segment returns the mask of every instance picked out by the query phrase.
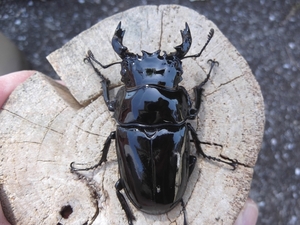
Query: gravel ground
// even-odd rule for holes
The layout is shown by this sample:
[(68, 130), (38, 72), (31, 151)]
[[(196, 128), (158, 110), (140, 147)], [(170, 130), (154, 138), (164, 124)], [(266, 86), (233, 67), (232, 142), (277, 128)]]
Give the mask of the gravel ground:
[(224, 0), (198, 1), (192, 2), (187, 0), (167, 1), (127, 0), (121, 1), (109, 0), (37, 1), (0, 0), (0, 31), (14, 42), (25, 55), (32, 68), (40, 71), (54, 78), (58, 78), (51, 66), (45, 58), (51, 52), (59, 48), (77, 34), (103, 19), (109, 16), (135, 6), (150, 4), (180, 4), (194, 9), (214, 22), (248, 62), (261, 87), (265, 102), (266, 122), (264, 138), (261, 152), (256, 167), (250, 195), (258, 204), (260, 209), (258, 224), (272, 224), (293, 225), (300, 224), (300, 142), (299, 138), (300, 130), (300, 104), (299, 100), (300, 92), (300, 76), (299, 72), (300, 64), (300, 2), (295, 0), (263, 0), (257, 1), (235, 0)]

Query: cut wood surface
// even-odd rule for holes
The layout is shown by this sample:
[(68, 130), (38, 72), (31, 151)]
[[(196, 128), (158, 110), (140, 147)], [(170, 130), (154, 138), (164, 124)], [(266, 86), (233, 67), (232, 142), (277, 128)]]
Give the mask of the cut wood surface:
[[(248, 197), (255, 163), (261, 146), (264, 126), (264, 106), (260, 88), (245, 60), (230, 43), (213, 23), (193, 10), (178, 5), (163, 5), (159, 6), (142, 6), (134, 8), (105, 19), (77, 36), (61, 48), (49, 55), (48, 59), (67, 87), (61, 85), (40, 73), (36, 73), (14, 91), (0, 112), (0, 197), (6, 214), (12, 224), (78, 224), (91, 223), (95, 215), (94, 224), (127, 224), (127, 220), (117, 198), (114, 186), (119, 177), (114, 142), (111, 146), (106, 164), (96, 169), (78, 174), (70, 173), (70, 162), (95, 164), (100, 158), (104, 141), (111, 131), (115, 130), (116, 123), (104, 102), (99, 78), (90, 66), (82, 61), (87, 51), (92, 50), (96, 58), (104, 64), (121, 61), (111, 46), (111, 38), (119, 21), (122, 21), (122, 26), (126, 31), (123, 43), (131, 52), (141, 54), (141, 50), (153, 52), (159, 49), (168, 52), (173, 52), (175, 46), (181, 43), (180, 30), (184, 30), (185, 22), (189, 24), (193, 40), (192, 46), (188, 54), (195, 54), (201, 49), (211, 28), (215, 29), (215, 35), (201, 56), (197, 59), (189, 58), (183, 60), (183, 79), (181, 83), (188, 91), (192, 99), (194, 98), (192, 88), (203, 80), (210, 69), (207, 59), (216, 59), (220, 65), (214, 68), (211, 77), (204, 87), (201, 109), (197, 118), (191, 122), (196, 129), (200, 140), (204, 142), (218, 143), (224, 147), (203, 144), (202, 148), (208, 154), (214, 156), (224, 155), (232, 159), (236, 159), (248, 166), (239, 166), (233, 171), (226, 165), (199, 158), (190, 179), (184, 196), (189, 224), (233, 224)], [(136, 219), (135, 224), (183, 224), (183, 214), (180, 204), (166, 214), (154, 215), (143, 213), (130, 204)], [(115, 95), (117, 87), (122, 85), (120, 78), (120, 64), (106, 69), (99, 68), (102, 74), (110, 79), (113, 87), (110, 94)], [(193, 143), (191, 152), (195, 154)]]

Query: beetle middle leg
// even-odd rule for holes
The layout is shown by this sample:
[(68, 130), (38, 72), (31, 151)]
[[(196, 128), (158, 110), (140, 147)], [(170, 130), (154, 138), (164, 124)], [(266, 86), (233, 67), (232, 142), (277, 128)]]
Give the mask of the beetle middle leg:
[(211, 59), (207, 61), (212, 64), (211, 65), (209, 72), (206, 77), (204, 81), (203, 81), (198, 85), (194, 87), (195, 99), (195, 106), (190, 111), (190, 119), (194, 119), (197, 115), (199, 111), (201, 103), (201, 98), (203, 90), (203, 86), (206, 84), (210, 77), (211, 72), (214, 66), (220, 64), (216, 61)]
[(70, 165), (71, 171), (85, 171), (89, 170), (94, 169), (101, 165), (102, 163), (107, 161), (107, 156), (108, 152), (111, 142), (112, 139), (115, 139), (116, 135), (116, 132), (114, 131), (110, 133), (110, 134), (107, 138), (104, 144), (104, 146), (102, 150), (102, 154), (101, 158), (99, 162), (93, 166), (85, 168), (76, 168), (76, 166), (80, 165), (84, 165), (82, 164), (81, 164), (73, 162)]
[[(205, 154), (203, 150), (202, 149), (200, 144), (202, 143), (198, 138), (197, 134), (195, 130), (192, 126), (191, 124), (187, 123), (187, 125), (191, 134), (194, 144), (196, 148), (197, 153), (198, 155), (202, 155), (203, 157), (208, 159), (211, 160), (224, 163), (229, 165), (232, 166), (233, 170), (235, 170), (237, 165), (241, 165), (245, 166), (245, 164), (240, 163), (236, 160), (233, 160), (227, 157), (222, 156), (222, 155), (220, 156), (222, 159)], [(225, 161), (226, 159), (227, 161)]]

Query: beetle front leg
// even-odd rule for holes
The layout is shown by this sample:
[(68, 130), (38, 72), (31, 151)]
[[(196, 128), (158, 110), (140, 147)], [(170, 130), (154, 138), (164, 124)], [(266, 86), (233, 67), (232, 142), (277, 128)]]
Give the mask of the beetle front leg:
[(123, 189), (124, 189), (124, 187), (123, 183), (121, 179), (119, 179), (116, 183), (115, 185), (116, 191), (117, 196), (119, 201), (121, 205), (123, 210), (125, 211), (127, 219), (128, 219), (128, 223), (129, 225), (133, 225), (133, 220), (135, 220), (135, 218), (125, 198), (120, 191)]
[(207, 61), (211, 63), (211, 66), (209, 72), (206, 77), (204, 81), (200, 84), (194, 87), (195, 99), (195, 106), (190, 111), (190, 119), (195, 119), (199, 111), (201, 103), (201, 98), (203, 90), (204, 90), (203, 87), (207, 82), (209, 80), (210, 76), (212, 70), (215, 65), (219, 65), (220, 64), (216, 61), (211, 59)]
[(94, 70), (101, 79), (101, 83), (103, 91), (103, 97), (105, 102), (107, 106), (109, 111), (114, 111), (114, 105), (115, 101), (111, 100), (110, 99), (109, 94), (109, 90), (110, 80), (102, 75), (98, 69), (94, 66), (93, 62), (95, 62), (101, 66), (101, 67), (106, 68), (111, 65), (118, 64), (116, 63), (115, 63), (104, 66), (98, 61), (95, 59), (93, 53), (89, 50), (85, 59), (83, 60), (89, 63), (90, 63)]
[(94, 169), (101, 165), (102, 163), (107, 161), (107, 156), (108, 152), (111, 142), (112, 139), (115, 139), (116, 133), (115, 131), (114, 131), (110, 133), (110, 134), (107, 138), (104, 144), (104, 146), (102, 150), (102, 154), (101, 158), (99, 162), (93, 166), (85, 168), (77, 168), (75, 167), (79, 165), (83, 165), (85, 164), (81, 164), (73, 162), (70, 165), (71, 170), (72, 172), (77, 171), (85, 171), (89, 170)]

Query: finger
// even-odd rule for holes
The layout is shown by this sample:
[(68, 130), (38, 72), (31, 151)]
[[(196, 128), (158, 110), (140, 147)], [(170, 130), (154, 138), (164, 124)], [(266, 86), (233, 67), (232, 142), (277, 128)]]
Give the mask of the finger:
[(249, 198), (246, 202), (243, 208), (234, 224), (235, 225), (255, 225), (257, 221), (258, 215), (258, 208), (256, 204), (253, 200)]
[(10, 225), (10, 224), (6, 219), (3, 212), (2, 207), (0, 202), (0, 224), (3, 225)]
[(6, 75), (0, 76), (0, 107), (2, 107), (2, 106), (8, 97), (11, 93), (19, 84), (23, 82), (29, 77), (35, 73), (35, 71), (17, 71), (19, 72), (14, 72)]

